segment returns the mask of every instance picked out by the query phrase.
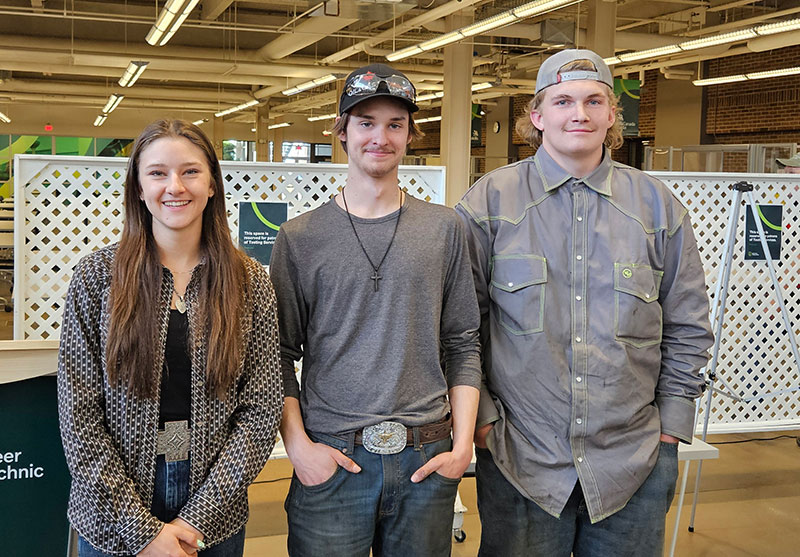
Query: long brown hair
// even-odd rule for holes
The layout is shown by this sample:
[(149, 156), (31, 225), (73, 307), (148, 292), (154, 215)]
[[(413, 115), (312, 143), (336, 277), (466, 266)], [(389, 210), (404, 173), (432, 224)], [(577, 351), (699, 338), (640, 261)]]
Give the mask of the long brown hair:
[(162, 138), (184, 138), (203, 151), (211, 174), (213, 196), (209, 198), (203, 214), (200, 248), (206, 263), (200, 266), (200, 288), (197, 320), (205, 329), (193, 331), (192, 342), (208, 342), (206, 370), (209, 385), (221, 396), (237, 376), (244, 350), (242, 343), (241, 318), (244, 311), (244, 293), (246, 278), (243, 255), (233, 244), (227, 222), (223, 180), (219, 163), (211, 142), (197, 126), (181, 120), (159, 120), (147, 126), (136, 140), (128, 163), (125, 192), (125, 220), (113, 267), (109, 299), (110, 321), (106, 351), (106, 362), (110, 382), (120, 385), (125, 384), (137, 395), (153, 399), (157, 392), (157, 375), (154, 368), (158, 346), (159, 299), (161, 294), (163, 271), (152, 230), (152, 216), (141, 197), (142, 190), (139, 178), (139, 163), (142, 152), (155, 141)]
[[(546, 88), (537, 93), (528, 103), (525, 112), (516, 120), (515, 127), (517, 134), (536, 150), (541, 146), (543, 140), (542, 131), (534, 126), (530, 116), (531, 112), (538, 111), (544, 101), (547, 90)], [(623, 125), (622, 110), (619, 104), (619, 99), (608, 86), (604, 85), (609, 104), (616, 117), (614, 124), (607, 131), (604, 144), (608, 149), (617, 149), (623, 145), (622, 129)], [(563, 72), (580, 70), (591, 71), (597, 70), (592, 62), (586, 59), (580, 59), (568, 63), (559, 69), (559, 73)]]

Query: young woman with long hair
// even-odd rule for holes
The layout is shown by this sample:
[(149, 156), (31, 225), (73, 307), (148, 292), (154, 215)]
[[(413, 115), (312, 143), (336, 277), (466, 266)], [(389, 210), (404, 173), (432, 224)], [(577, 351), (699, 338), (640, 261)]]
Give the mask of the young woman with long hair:
[(248, 508), (247, 487), (263, 467), (273, 447), (282, 410), (283, 395), (279, 364), (275, 298), (267, 272), (233, 245), (227, 223), (222, 173), (211, 143), (197, 126), (178, 120), (161, 120), (148, 125), (135, 142), (126, 173), (124, 225), (121, 240), (82, 259), (75, 269), (64, 308), (59, 358), (58, 387), (62, 439), (72, 478), (68, 515), (73, 528), (79, 533), (79, 556), (132, 555), (185, 557), (202, 549), (203, 556), (242, 556)]

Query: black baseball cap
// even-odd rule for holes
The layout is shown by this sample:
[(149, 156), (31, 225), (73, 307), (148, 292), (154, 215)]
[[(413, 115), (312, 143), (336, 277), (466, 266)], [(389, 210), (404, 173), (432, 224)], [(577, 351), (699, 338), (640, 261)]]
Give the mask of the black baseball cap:
[(410, 112), (416, 112), (420, 108), (415, 104), (416, 98), (416, 89), (409, 79), (401, 72), (385, 64), (375, 63), (357, 69), (350, 73), (346, 79), (339, 103), (339, 116), (349, 111), (356, 105), (365, 100), (381, 96), (386, 96), (396, 98), (404, 102)]

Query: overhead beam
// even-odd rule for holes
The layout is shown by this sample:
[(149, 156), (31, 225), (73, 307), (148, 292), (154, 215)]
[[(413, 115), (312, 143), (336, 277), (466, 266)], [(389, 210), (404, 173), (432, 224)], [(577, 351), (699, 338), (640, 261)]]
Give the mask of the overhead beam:
[(201, 18), (204, 20), (216, 20), (233, 2), (233, 0), (204, 0), (202, 6)]

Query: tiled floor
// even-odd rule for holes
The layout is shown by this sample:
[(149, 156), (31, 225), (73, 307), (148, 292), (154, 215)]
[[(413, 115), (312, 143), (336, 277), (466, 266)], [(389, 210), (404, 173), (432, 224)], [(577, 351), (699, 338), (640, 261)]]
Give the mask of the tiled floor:
[[(682, 513), (676, 555), (696, 557), (787, 557), (800, 555), (800, 449), (793, 438), (735, 444), (719, 445), (720, 460), (704, 461), (700, 495), (693, 534), (687, 531), (696, 464), (692, 464), (687, 495)], [(245, 557), (278, 557), (286, 555), (286, 524), (283, 502), (288, 486), (291, 467), (287, 460), (270, 462), (250, 490), (251, 518), (248, 525)], [(465, 542), (453, 544), (453, 557), (476, 556), (480, 537), (480, 525), (477, 513), (474, 478), (467, 478), (462, 481), (460, 494), (468, 510), (464, 518)], [(741, 440), (756, 437), (772, 437), (784, 433), (795, 437), (799, 432), (780, 432), (768, 434), (709, 436), (709, 442)], [(672, 535), (675, 512), (675, 504), (668, 517), (668, 546)]]

